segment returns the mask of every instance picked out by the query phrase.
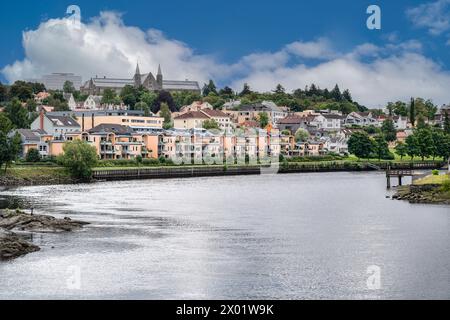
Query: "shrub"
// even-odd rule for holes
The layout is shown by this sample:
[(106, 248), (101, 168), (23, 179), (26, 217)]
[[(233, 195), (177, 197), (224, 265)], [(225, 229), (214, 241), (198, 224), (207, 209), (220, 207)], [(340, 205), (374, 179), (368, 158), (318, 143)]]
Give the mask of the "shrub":
[(71, 175), (75, 178), (86, 180), (90, 180), (92, 173), (92, 168), (97, 164), (98, 158), (97, 153), (95, 147), (91, 146), (87, 142), (79, 140), (69, 142), (65, 143), (63, 148), (64, 154), (59, 157), (59, 162), (68, 169)]
[(442, 183), (441, 190), (445, 192), (449, 192), (450, 190), (450, 180), (446, 180)]
[(437, 176), (439, 175), (439, 170), (433, 170), (432, 173), (432, 175)]
[(35, 163), (40, 161), (41, 160), (41, 156), (38, 150), (34, 148), (33, 148), (29, 150), (28, 151), (25, 158), (26, 162), (30, 162)]

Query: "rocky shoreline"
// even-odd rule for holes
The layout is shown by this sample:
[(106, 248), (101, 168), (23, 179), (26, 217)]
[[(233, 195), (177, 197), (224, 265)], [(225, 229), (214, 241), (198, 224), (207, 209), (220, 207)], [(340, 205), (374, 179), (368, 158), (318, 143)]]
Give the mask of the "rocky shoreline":
[(0, 186), (9, 187), (19, 187), (30, 186), (51, 185), (72, 184), (80, 182), (68, 177), (66, 178), (46, 176), (45, 178), (40, 177), (38, 178), (29, 178), (31, 177), (22, 178), (10, 176), (0, 176)]
[(33, 252), (40, 251), (39, 247), (29, 242), (23, 237), (14, 233), (14, 231), (19, 232), (40, 233), (59, 232), (72, 232), (80, 229), (89, 223), (72, 220), (67, 217), (63, 219), (57, 219), (53, 217), (44, 215), (36, 215), (28, 214), (19, 210), (12, 211), (10, 210), (0, 211), (0, 261), (13, 259)]
[(444, 195), (444, 194), (441, 190), (441, 185), (437, 184), (427, 184), (425, 185), (413, 185), (398, 187), (397, 193), (391, 198), (397, 200), (405, 200), (411, 203), (436, 204), (450, 205), (450, 199)]

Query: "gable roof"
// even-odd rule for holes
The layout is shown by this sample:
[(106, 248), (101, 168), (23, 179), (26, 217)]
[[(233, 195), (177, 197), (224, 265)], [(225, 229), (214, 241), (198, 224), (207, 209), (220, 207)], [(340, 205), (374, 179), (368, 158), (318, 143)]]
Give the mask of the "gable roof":
[(59, 127), (69, 127), (80, 128), (80, 126), (76, 120), (71, 117), (66, 116), (62, 116), (50, 115), (47, 114), (46, 117), (52, 122), (54, 126)]
[(210, 117), (229, 117), (228, 115), (223, 112), (219, 110), (209, 109), (204, 109), (200, 111), (206, 114)]
[(210, 117), (203, 113), (204, 112), (196, 111), (190, 111), (175, 118), (175, 120), (188, 119), (209, 119)]

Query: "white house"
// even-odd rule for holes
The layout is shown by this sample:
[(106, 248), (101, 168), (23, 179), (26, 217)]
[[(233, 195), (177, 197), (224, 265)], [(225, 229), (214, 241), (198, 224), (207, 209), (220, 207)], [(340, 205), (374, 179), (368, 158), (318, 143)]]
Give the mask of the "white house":
[(63, 98), (67, 101), (69, 109), (71, 110), (75, 110), (77, 107), (77, 106), (76, 102), (72, 93), (64, 93)]
[(378, 126), (379, 124), (378, 120), (373, 116), (372, 112), (368, 111), (370, 112), (353, 112), (348, 115), (344, 121), (346, 126), (358, 125), (359, 126), (367, 126), (371, 125)]
[(327, 114), (322, 114), (315, 117), (314, 121), (317, 125), (319, 129), (322, 129), (330, 131), (339, 131), (341, 128), (341, 124), (342, 116), (338, 114), (334, 114), (331, 113)]
[(62, 138), (65, 134), (76, 133), (81, 131), (81, 127), (77, 121), (73, 118), (68, 116), (58, 116), (47, 113), (41, 112), (39, 116), (31, 125), (31, 130), (42, 130), (51, 135), (56, 139)]
[(87, 99), (85, 101), (83, 106), (85, 110), (86, 109), (95, 110), (100, 108), (101, 104), (102, 96), (89, 95)]
[(393, 117), (393, 121), (395, 126), (395, 129), (399, 130), (403, 130), (407, 129), (408, 120), (407, 117), (398, 116), (394, 116), (396, 117)]

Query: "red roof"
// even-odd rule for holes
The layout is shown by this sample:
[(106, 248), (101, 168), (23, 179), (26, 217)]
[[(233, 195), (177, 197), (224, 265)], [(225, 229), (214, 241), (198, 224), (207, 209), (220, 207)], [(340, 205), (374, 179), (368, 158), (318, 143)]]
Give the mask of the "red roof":
[(201, 119), (209, 119), (209, 117), (203, 113), (199, 111), (192, 111), (185, 113), (175, 118), (176, 120), (181, 119), (190, 119), (194, 118)]

